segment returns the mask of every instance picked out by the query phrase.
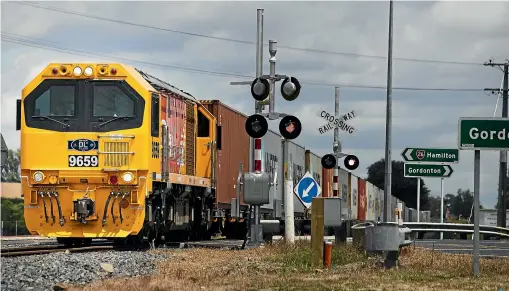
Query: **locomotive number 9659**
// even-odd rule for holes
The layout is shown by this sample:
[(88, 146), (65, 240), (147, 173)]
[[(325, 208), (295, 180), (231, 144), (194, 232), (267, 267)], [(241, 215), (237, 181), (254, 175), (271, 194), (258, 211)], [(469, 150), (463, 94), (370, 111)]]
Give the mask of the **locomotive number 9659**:
[(69, 155), (68, 159), (68, 163), (69, 167), (97, 167), (98, 165), (98, 156), (96, 155)]

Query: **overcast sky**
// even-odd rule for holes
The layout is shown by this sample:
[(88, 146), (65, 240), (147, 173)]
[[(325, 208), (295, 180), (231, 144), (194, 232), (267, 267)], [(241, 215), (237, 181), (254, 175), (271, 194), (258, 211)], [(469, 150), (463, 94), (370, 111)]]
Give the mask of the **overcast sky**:
[[(270, 39), (277, 40), (280, 46), (335, 52), (326, 54), (280, 47), (277, 54), (277, 73), (293, 75), (303, 83), (301, 94), (295, 102), (286, 102), (277, 92), (276, 111), (294, 113), (303, 122), (303, 131), (297, 141), (320, 156), (332, 150), (332, 131), (321, 136), (316, 128), (323, 123), (317, 116), (319, 109), (334, 109), (334, 84), (342, 84), (340, 111), (358, 110), (357, 118), (349, 123), (357, 129), (353, 135), (341, 133), (343, 151), (358, 155), (361, 165), (354, 173), (365, 178), (366, 167), (384, 156), (386, 89), (350, 88), (346, 85), (386, 86), (389, 2), (186, 2), (40, 2), (36, 5), (66, 10), (62, 12), (2, 1), (1, 131), (9, 148), (19, 148), (19, 132), (15, 132), (15, 99), (19, 98), (22, 88), (50, 62), (117, 61), (130, 64), (171, 83), (201, 99), (218, 99), (249, 115), (255, 111), (248, 86), (230, 86), (229, 82), (247, 79), (177, 70), (175, 66), (231, 74), (255, 76), (255, 45), (111, 22), (75, 15), (76, 13), (202, 35), (252, 42), (256, 41), (256, 8), (265, 8), (264, 44)], [(501, 63), (509, 56), (509, 2), (398, 2), (394, 3), (393, 87), (481, 89), (500, 86), (503, 74), (499, 69), (481, 66), (491, 58)], [(498, 96), (481, 92), (393, 90), (393, 121), (392, 158), (401, 161), (401, 151), (406, 147), (457, 147), (457, 127), (459, 117), (480, 116), (493, 116)], [(498, 152), (482, 151), (481, 156), (481, 203), (486, 207), (493, 207), (496, 203), (498, 179)], [(473, 188), (473, 151), (461, 151), (459, 164), (454, 164), (452, 177), (445, 180), (445, 192), (456, 192), (458, 188)], [(440, 195), (440, 179), (426, 178), (425, 182), (434, 195)], [(405, 61), (396, 58), (448, 61), (459, 63)], [(268, 47), (264, 49), (264, 73), (268, 73)], [(273, 121), (270, 127), (277, 130), (277, 122)], [(376, 56), (380, 58), (356, 56), (351, 54)], [(317, 81), (332, 85), (316, 85)], [(500, 105), (496, 116), (501, 114)]]

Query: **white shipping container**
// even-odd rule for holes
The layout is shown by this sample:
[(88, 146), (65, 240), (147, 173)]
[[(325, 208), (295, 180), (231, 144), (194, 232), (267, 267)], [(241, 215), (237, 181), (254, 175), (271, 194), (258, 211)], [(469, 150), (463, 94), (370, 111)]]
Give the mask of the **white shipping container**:
[(375, 192), (375, 220), (377, 221), (381, 221), (381, 217), (380, 210), (381, 210), (380, 205), (380, 190), (378, 187), (374, 186)]
[(340, 192), (339, 194), (342, 199), (341, 204), (341, 212), (343, 219), (348, 220), (352, 219), (351, 218), (351, 210), (349, 200), (349, 189), (348, 184), (349, 174), (346, 170), (340, 169), (339, 170), (339, 177), (338, 175), (339, 183), (339, 188)]

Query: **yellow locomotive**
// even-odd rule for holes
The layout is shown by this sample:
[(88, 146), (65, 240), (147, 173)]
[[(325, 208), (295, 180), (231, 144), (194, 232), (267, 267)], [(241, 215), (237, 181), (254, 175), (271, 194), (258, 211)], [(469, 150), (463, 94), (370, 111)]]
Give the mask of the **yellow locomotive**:
[(17, 128), (21, 133), (21, 172), (24, 197), (26, 226), (32, 234), (53, 237), (66, 244), (87, 244), (94, 238), (110, 238), (119, 241), (141, 242), (144, 237), (152, 241), (161, 239), (171, 231), (173, 239), (208, 238), (213, 230), (213, 210), (215, 185), (214, 176), (214, 161), (216, 153), (216, 118), (191, 95), (141, 71), (123, 64), (93, 64), (89, 63), (71, 64), (51, 63), (23, 89), (21, 99), (17, 101)]

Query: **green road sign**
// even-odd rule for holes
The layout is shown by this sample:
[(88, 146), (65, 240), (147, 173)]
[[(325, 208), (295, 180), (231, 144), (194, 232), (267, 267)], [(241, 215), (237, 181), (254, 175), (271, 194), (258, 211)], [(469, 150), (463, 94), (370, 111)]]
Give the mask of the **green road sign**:
[(505, 118), (488, 118), (460, 118), (458, 126), (458, 148), (462, 150), (479, 150), (483, 149), (488, 150), (505, 150), (509, 149), (509, 119)]
[(421, 177), (434, 177), (445, 178), (450, 177), (453, 171), (452, 167), (450, 165), (430, 164), (426, 164), (404, 163), (404, 177), (412, 178)]
[(457, 163), (459, 160), (459, 149), (452, 149), (430, 148), (407, 148), (401, 153), (405, 161), (414, 162), (428, 162), (451, 163)]

